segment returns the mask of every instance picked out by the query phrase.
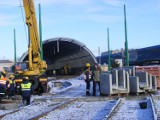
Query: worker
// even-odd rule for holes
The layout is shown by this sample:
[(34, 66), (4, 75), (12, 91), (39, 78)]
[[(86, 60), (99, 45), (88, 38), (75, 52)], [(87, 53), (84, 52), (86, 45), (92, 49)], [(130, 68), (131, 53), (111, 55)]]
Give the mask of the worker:
[(84, 79), (86, 83), (86, 95), (90, 95), (90, 88), (91, 74), (92, 74), (90, 68), (90, 64), (88, 63), (87, 62), (85, 68), (86, 66), (86, 70), (84, 72)]
[(6, 80), (7, 80), (6, 76), (6, 72), (4, 71), (2, 71), (0, 77), (0, 96), (1, 98), (5, 97), (6, 87)]
[(8, 90), (9, 94), (9, 98), (14, 99), (15, 92), (16, 84), (14, 80), (14, 76), (12, 75), (10, 75), (9, 80)]
[(100, 88), (100, 80), (101, 68), (97, 65), (99, 64), (95, 63), (94, 68), (92, 73), (93, 79), (93, 96), (97, 95), (96, 94), (96, 87), (98, 83), (99, 88), (99, 92), (101, 95)]
[(22, 99), (23, 105), (30, 105), (31, 91), (32, 93), (31, 88), (31, 83), (29, 82), (29, 78), (27, 77), (23, 77), (23, 82), (22, 82), (20, 87), (21, 91)]

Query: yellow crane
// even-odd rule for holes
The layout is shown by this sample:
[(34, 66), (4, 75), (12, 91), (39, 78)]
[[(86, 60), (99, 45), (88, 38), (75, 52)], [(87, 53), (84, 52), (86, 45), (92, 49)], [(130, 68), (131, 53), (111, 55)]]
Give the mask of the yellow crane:
[(28, 58), (27, 62), (17, 62), (15, 66), (15, 80), (18, 84), (19, 83), (22, 81), (22, 77), (26, 76), (29, 77), (33, 85), (32, 84), (32, 88), (36, 91), (40, 89), (44, 89), (42, 91), (44, 92), (46, 88), (47, 84), (47, 78), (43, 76), (47, 67), (47, 66), (46, 62), (41, 59), (40, 54), (41, 54), (40, 41), (38, 33), (38, 30), (36, 16), (34, 5), (34, 1), (32, 0), (23, 0), (23, 4), (25, 12), (26, 22), (26, 23), (28, 30)]

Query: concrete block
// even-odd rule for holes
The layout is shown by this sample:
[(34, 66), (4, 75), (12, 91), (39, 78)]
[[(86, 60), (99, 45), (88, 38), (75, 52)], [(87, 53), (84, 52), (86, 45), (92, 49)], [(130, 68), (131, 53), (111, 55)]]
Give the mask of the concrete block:
[(128, 75), (133, 76), (135, 76), (136, 68), (135, 66), (124, 66), (124, 70), (125, 68), (130, 69), (131, 69), (131, 74)]
[(153, 91), (157, 91), (157, 81), (156, 76), (152, 76), (152, 87)]
[(148, 74), (148, 86), (151, 91), (152, 89), (152, 75), (150, 74)]
[(127, 71), (126, 73), (126, 88), (128, 93), (130, 93), (130, 86), (129, 79), (129, 75)]
[(149, 89), (148, 78), (148, 73), (144, 71), (138, 71), (137, 73), (136, 71), (136, 76), (139, 77), (140, 88), (147, 89)]
[(112, 92), (112, 75), (106, 72), (102, 72), (100, 76), (100, 84), (101, 88), (100, 86), (101, 92), (103, 94), (111, 94)]
[(118, 70), (118, 87), (122, 88), (122, 89), (126, 88), (126, 81), (125, 83), (126, 78), (126, 74), (125, 70)]
[(118, 86), (118, 70), (114, 69), (113, 71), (112, 69), (112, 84), (116, 86)]
[(130, 93), (140, 93), (145, 91), (143, 89), (142, 91), (139, 87), (139, 77), (135, 76), (131, 76), (129, 77), (130, 87)]

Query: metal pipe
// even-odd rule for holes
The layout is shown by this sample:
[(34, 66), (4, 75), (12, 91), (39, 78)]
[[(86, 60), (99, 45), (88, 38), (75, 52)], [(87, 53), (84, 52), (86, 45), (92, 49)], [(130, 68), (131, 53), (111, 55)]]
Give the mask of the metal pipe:
[(107, 28), (107, 32), (108, 40), (108, 71), (112, 70), (111, 69), (110, 54), (110, 48), (109, 35), (109, 28)]
[(124, 18), (125, 32), (125, 62), (126, 64), (124, 65), (129, 66), (129, 57), (128, 50), (128, 46), (127, 33), (127, 28), (126, 15), (126, 9), (124, 4)]
[(41, 15), (41, 5), (39, 3), (39, 31), (40, 43), (40, 47), (41, 53), (40, 51), (41, 55), (40, 53), (41, 59), (42, 61), (43, 59), (43, 51), (42, 38), (42, 28)]
[(17, 61), (16, 50), (16, 30), (14, 28), (14, 63), (18, 62)]

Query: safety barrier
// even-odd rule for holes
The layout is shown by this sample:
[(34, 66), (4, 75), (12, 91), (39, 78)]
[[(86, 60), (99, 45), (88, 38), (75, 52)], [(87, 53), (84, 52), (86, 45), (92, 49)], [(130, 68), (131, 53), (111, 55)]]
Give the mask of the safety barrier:
[(127, 94), (130, 93), (135, 93), (137, 94), (147, 92), (152, 92), (157, 91), (157, 83), (156, 76), (153, 75), (145, 71), (136, 71), (136, 67), (134, 66), (127, 66), (129, 67), (125, 67), (114, 69), (110, 72), (102, 72), (101, 77), (100, 75), (101, 83), (100, 81), (101, 87), (101, 93), (104, 94), (109, 95), (125, 93)]

